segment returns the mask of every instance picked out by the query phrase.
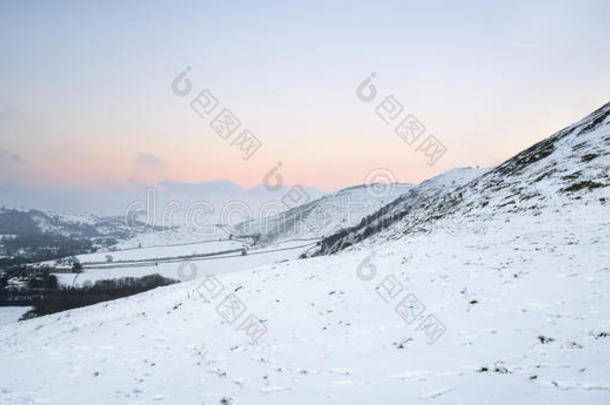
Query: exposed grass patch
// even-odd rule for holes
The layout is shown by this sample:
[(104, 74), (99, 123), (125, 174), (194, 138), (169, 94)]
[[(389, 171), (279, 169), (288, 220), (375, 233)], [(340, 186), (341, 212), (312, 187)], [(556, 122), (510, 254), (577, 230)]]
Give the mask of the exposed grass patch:
[(562, 176), (561, 178), (562, 180), (567, 181), (574, 180), (580, 177), (582, 173), (580, 172), (582, 171), (577, 171), (573, 173), (565, 176)]
[(562, 189), (562, 191), (569, 192), (574, 192), (579, 191), (583, 189), (586, 189), (591, 190), (597, 188), (605, 187), (607, 185), (605, 185), (601, 183), (589, 181), (584, 181), (576, 183), (573, 184), (568, 187)]
[(581, 157), (581, 161), (584, 162), (588, 162), (598, 157), (600, 155), (596, 154), (586, 154)]
[(601, 125), (610, 114), (610, 110), (609, 110), (602, 113), (597, 117), (590, 123), (582, 129), (579, 135), (595, 130), (597, 127)]

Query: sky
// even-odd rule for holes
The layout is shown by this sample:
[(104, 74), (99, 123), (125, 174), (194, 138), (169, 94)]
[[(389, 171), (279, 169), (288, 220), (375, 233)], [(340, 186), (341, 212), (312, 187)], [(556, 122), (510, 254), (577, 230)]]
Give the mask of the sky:
[[(416, 183), (458, 166), (494, 166), (610, 101), (610, 1), (544, 1), (476, 2), (472, 1), (278, 2), (154, 2), (2, 1), (0, 11), (0, 186), (94, 190), (129, 189), (133, 184), (192, 183), (226, 179), (248, 188), (259, 184), (277, 164), (285, 182), (332, 190), (365, 182), (372, 169), (382, 168), (396, 181)], [(404, 107), (399, 119), (412, 113), (426, 130), (411, 146), (393, 132), (398, 120), (387, 124), (375, 113), (378, 105), (390, 95)], [(236, 132), (224, 140), (209, 125), (224, 107), (242, 122)], [(243, 129), (249, 129), (260, 141), (261, 147), (247, 160), (233, 142)], [(189, 105), (206, 88), (220, 103), (210, 116), (200, 117)], [(417, 146), (432, 134), (447, 150), (433, 165)], [(357, 97), (357, 87), (373, 72), (377, 98), (367, 103)], [(189, 66), (190, 93), (181, 97), (172, 90), (172, 81)]]

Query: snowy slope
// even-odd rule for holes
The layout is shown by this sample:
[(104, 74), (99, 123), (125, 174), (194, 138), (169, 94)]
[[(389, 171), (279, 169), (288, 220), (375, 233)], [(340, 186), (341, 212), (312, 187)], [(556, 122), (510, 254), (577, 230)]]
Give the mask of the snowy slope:
[(234, 232), (239, 235), (260, 235), (259, 243), (266, 243), (277, 240), (298, 239), (316, 239), (336, 232), (340, 229), (353, 226), (365, 216), (370, 214), (392, 201), (413, 187), (409, 184), (394, 183), (357, 185), (355, 186), (325, 195), (318, 199), (279, 213), (239, 224), (235, 228)]
[(404, 218), (407, 213), (420, 210), (428, 204), (438, 200), (461, 186), (486, 173), (489, 169), (467, 167), (453, 169), (412, 187), (390, 203), (381, 207), (378, 211), (371, 212), (351, 227), (344, 228), (328, 236), (321, 241), (321, 247), (308, 252), (307, 256), (312, 256), (333, 253), (344, 249), (365, 238), (390, 226)]
[[(485, 238), (467, 234), (456, 237), (439, 231), (377, 246), (374, 251), (357, 248), (339, 255), (294, 261), (218, 276), (225, 290), (208, 304), (197, 291), (200, 281), (171, 286), (124, 299), (0, 327), (0, 403), (125, 403), (286, 404), (427, 403), (433, 400), (443, 403), (503, 403), (606, 404), (610, 393), (610, 302), (608, 291), (610, 285), (608, 220), (600, 217), (597, 207), (577, 206), (566, 219), (560, 213), (546, 212), (538, 217), (518, 216), (507, 225), (495, 220)], [(425, 314), (435, 315), (447, 329), (431, 346), (424, 330), (418, 328), (419, 321), (408, 324), (393, 309), (410, 292), (425, 305)], [(215, 310), (230, 291), (248, 307), (240, 319), (229, 325)], [(250, 312), (264, 320), (267, 331), (254, 346), (243, 330), (236, 330)], [(384, 302), (375, 287), (392, 274), (404, 289), (390, 302)], [(356, 273), (369, 256), (378, 273), (368, 282)]]

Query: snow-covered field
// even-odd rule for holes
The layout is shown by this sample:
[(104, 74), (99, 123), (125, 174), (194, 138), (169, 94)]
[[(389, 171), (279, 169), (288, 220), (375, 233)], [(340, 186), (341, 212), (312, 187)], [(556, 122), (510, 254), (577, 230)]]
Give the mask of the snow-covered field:
[[(449, 234), (439, 229), (384, 244), (362, 244), (339, 255), (271, 264), (216, 276), (223, 291), (213, 299), (198, 280), (158, 289), (140, 295), (0, 327), (0, 400), (4, 403), (205, 403), (264, 404), (361, 403), (562, 403), (607, 404), (610, 397), (610, 237), (607, 217), (600, 217), (599, 207), (575, 206), (568, 212), (493, 218), (484, 234)], [(223, 319), (223, 301), (230, 292), (247, 308), (233, 324)], [(252, 345), (246, 328), (241, 324), (251, 314), (259, 317), (267, 331)], [(445, 326), (422, 322), (432, 315)], [(412, 305), (414, 296), (424, 307), (421, 311)]]
[(238, 241), (230, 240), (217, 241), (213, 240), (203, 242), (164, 246), (135, 248), (113, 251), (98, 252), (90, 254), (80, 255), (78, 257), (83, 264), (94, 262), (104, 262), (109, 254), (115, 261), (124, 261), (150, 259), (205, 254), (240, 249), (245, 247), (244, 243)]
[(175, 229), (159, 232), (149, 231), (140, 233), (133, 237), (126, 240), (122, 240), (114, 246), (119, 249), (136, 249), (142, 247), (150, 247), (171, 246), (201, 243), (205, 241), (227, 240), (230, 234), (227, 230), (228, 227), (204, 226), (198, 228), (193, 225), (189, 227), (184, 225)]
[[(262, 247), (249, 249), (247, 256), (243, 256), (238, 252), (186, 260), (170, 259), (157, 261), (157, 265), (148, 263), (111, 263), (93, 268), (85, 267), (85, 271), (79, 274), (63, 273), (55, 274), (60, 284), (79, 286), (88, 281), (93, 282), (104, 279), (113, 279), (123, 277), (138, 277), (157, 273), (165, 277), (185, 281), (204, 277), (211, 274), (219, 274), (243, 270), (258, 266), (295, 258), (308, 249), (315, 245), (315, 241), (304, 241), (298, 240), (272, 244)], [(219, 248), (228, 249), (241, 248), (243, 244), (232, 241), (222, 241), (217, 247), (215, 243), (203, 243), (199, 245), (179, 246), (175, 247), (173, 258), (182, 254), (190, 255), (194, 250), (198, 253), (217, 252)], [(129, 257), (135, 260), (150, 258), (158, 258), (173, 252), (170, 247), (136, 249), (120, 252), (110, 252), (116, 260), (122, 257), (119, 253), (129, 254)], [(78, 258), (84, 262), (89, 255), (83, 255)], [(194, 263), (196, 270), (192, 270), (192, 266), (187, 263)], [(212, 250), (209, 246), (215, 246)]]

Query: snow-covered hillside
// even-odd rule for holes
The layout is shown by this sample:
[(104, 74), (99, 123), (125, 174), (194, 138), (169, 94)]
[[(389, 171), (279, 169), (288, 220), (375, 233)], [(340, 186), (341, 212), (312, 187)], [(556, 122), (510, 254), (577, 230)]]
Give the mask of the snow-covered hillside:
[(410, 190), (413, 186), (409, 184), (393, 183), (378, 183), (361, 185), (348, 188), (332, 193), (327, 194), (318, 199), (276, 214), (242, 223), (235, 226), (235, 233), (243, 235), (260, 235), (259, 243), (267, 243), (278, 240), (295, 239), (318, 239), (344, 228), (353, 226), (365, 216), (374, 212)]
[(128, 226), (124, 217), (104, 217), (88, 214), (70, 214), (32, 209), (28, 210), (23, 210), (0, 208), (0, 235), (23, 235), (46, 234), (85, 238), (98, 237), (128, 238), (137, 234), (136, 230), (141, 232), (148, 231), (161, 231), (161, 227), (149, 226), (143, 223), (137, 223), (138, 227)]
[[(308, 256), (332, 253), (344, 249), (365, 238), (393, 224), (404, 217), (408, 213), (413, 211), (417, 212), (427, 204), (435, 201), (459, 187), (469, 182), (488, 171), (488, 169), (473, 168), (469, 167), (452, 169), (440, 175), (414, 186), (388, 204), (383, 206), (378, 210), (367, 214), (351, 227), (346, 227), (328, 236), (321, 241), (321, 247), (308, 252)], [(443, 224), (451, 230), (453, 224)]]
[[(340, 255), (293, 261), (217, 276), (219, 296), (206, 302), (206, 290), (200, 280), (162, 288), (140, 295), (5, 326), (0, 329), (0, 403), (147, 403), (264, 404), (448, 403), (499, 403), (510, 403), (606, 404), (610, 393), (610, 276), (609, 223), (596, 206), (576, 206), (569, 216), (547, 211), (538, 216), (517, 216), (508, 224), (493, 218), (487, 234), (453, 236), (440, 230), (368, 249), (361, 246)], [(223, 319), (219, 306), (230, 292), (248, 308), (233, 324)], [(242, 324), (251, 313), (261, 319), (267, 332), (253, 346)], [(410, 293), (425, 306), (419, 319), (412, 321), (414, 313), (395, 309)], [(420, 324), (431, 314), (444, 325), (437, 331)]]

